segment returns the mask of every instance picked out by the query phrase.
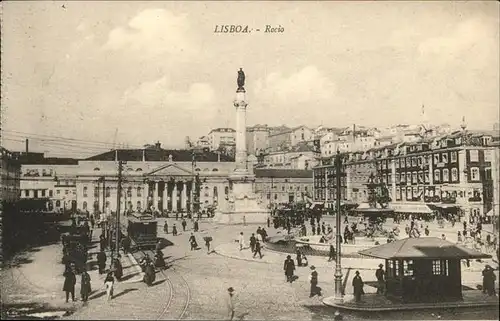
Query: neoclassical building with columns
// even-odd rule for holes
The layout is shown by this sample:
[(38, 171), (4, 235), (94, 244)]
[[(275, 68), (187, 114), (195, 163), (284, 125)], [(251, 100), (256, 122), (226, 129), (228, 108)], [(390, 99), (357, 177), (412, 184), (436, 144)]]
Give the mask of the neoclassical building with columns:
[[(78, 161), (77, 188), (77, 209), (91, 212), (115, 212), (117, 207), (118, 167), (118, 162), (123, 160), (122, 181), (121, 209), (140, 211), (153, 208), (160, 211), (192, 211), (195, 207), (196, 198), (199, 194), (199, 208), (203, 209), (209, 206), (224, 205), (228, 199), (230, 187), (228, 176), (235, 168), (234, 160), (228, 156), (205, 151), (194, 153), (190, 150), (164, 150), (158, 145), (143, 149), (114, 150), (91, 157), (87, 159)], [(200, 185), (198, 195), (196, 189), (196, 184)]]

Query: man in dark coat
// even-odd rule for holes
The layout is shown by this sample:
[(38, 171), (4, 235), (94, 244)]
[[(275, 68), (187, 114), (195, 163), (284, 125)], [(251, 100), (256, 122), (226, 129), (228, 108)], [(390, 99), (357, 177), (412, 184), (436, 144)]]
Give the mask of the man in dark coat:
[(330, 244), (329, 253), (329, 257), (328, 261), (331, 262), (329, 261), (335, 260), (335, 249), (333, 245), (334, 244)]
[(482, 273), (483, 275), (483, 284), (484, 290), (483, 288), (483, 293), (487, 293), (490, 296), (494, 296), (496, 295), (495, 290), (495, 284), (496, 276), (495, 276), (493, 268), (490, 267), (492, 266), (487, 265), (486, 266)]
[(379, 264), (379, 268), (376, 271), (376, 276), (378, 285), (377, 286), (377, 294), (384, 294), (385, 292), (385, 273), (383, 269), (383, 264)]
[(318, 223), (317, 229), (316, 233), (317, 231), (317, 235), (321, 235), (321, 228), (319, 224)]
[(258, 239), (257, 239), (255, 244), (255, 248), (253, 256), (254, 258), (257, 254), (258, 253), (260, 257), (261, 258), (262, 258), (261, 249), (261, 245)]
[(90, 276), (87, 272), (85, 268), (83, 268), (81, 276), (81, 288), (80, 292), (82, 299), (83, 302), (86, 302), (88, 299), (89, 295), (92, 290), (91, 289), (91, 280)]
[(270, 219), (268, 216), (267, 221), (267, 225), (269, 229), (270, 227)]
[(326, 229), (325, 222), (322, 222), (321, 227), (321, 231), (323, 235), (326, 234)]
[(100, 251), (97, 255), (97, 259), (99, 270), (99, 274), (103, 274), (105, 269), (106, 259), (106, 255), (104, 251)]
[(130, 251), (131, 242), (129, 237), (125, 236), (122, 239), (122, 247), (125, 254), (129, 253)]
[(352, 284), (354, 291), (355, 300), (356, 302), (360, 302), (361, 300), (361, 295), (364, 294), (363, 287), (364, 284), (360, 275), (359, 271), (357, 271), (355, 272), (355, 276), (353, 279)]
[(284, 267), (283, 267), (285, 274), (286, 277), (286, 281), (292, 283), (293, 281), (293, 279), (295, 267), (294, 261), (292, 260), (290, 255), (289, 254), (284, 262)]
[(185, 219), (183, 217), (181, 224), (184, 232), (185, 230), (186, 232), (186, 227), (187, 223)]
[(261, 230), (261, 234), (263, 242), (266, 242), (267, 236), (268, 236), (266, 231), (263, 227)]
[(123, 268), (120, 259), (121, 256), (118, 253), (118, 257), (113, 259), (113, 268), (114, 274), (117, 280), (120, 281), (123, 275)]
[(64, 281), (63, 290), (66, 294), (66, 302), (68, 302), (69, 298), (70, 293), (71, 295), (73, 303), (75, 300), (75, 293), (74, 295), (75, 290), (76, 276), (74, 272), (73, 268), (69, 267), (71, 268), (67, 268), (63, 275), (65, 279)]
[(106, 242), (107, 244), (106, 240), (105, 235), (101, 234), (100, 237), (100, 251), (104, 251), (106, 247)]
[(257, 239), (256, 238), (254, 233), (253, 232), (250, 238), (250, 246), (252, 253), (254, 252)]
[(168, 223), (169, 222), (165, 221), (164, 228), (164, 233), (167, 234), (168, 234)]
[(173, 236), (177, 236), (178, 232), (177, 233), (177, 228), (175, 224), (173, 224), (172, 231)]
[(302, 266), (302, 257), (301, 253), (299, 249), (297, 249), (296, 254), (297, 266), (300, 266), (298, 267)]
[(313, 264), (310, 268), (312, 271), (309, 277), (310, 285), (310, 297), (312, 297), (316, 295), (321, 296), (321, 289), (317, 286), (318, 282), (318, 274), (316, 270), (314, 265)]
[(196, 239), (193, 233), (191, 233), (191, 235), (189, 239), (190, 244), (191, 246), (191, 250), (196, 250), (198, 246), (196, 240)]
[(193, 224), (193, 228), (195, 232), (198, 232), (199, 228), (199, 224), (198, 221), (195, 221)]
[(256, 231), (256, 234), (259, 235), (261, 235), (261, 228), (260, 225)]

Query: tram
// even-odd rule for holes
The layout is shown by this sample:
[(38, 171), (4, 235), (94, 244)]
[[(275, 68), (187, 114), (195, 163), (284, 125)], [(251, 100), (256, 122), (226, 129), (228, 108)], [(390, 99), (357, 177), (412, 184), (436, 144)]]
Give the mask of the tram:
[(153, 215), (136, 213), (133, 213), (128, 216), (128, 221), (127, 232), (130, 239), (134, 245), (138, 248), (154, 248), (157, 242), (157, 225), (158, 221)]

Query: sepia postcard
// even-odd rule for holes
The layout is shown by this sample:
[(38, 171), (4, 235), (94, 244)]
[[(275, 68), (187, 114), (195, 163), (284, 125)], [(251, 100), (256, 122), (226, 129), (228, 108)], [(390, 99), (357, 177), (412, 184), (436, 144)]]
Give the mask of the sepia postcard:
[(1, 5), (0, 220), (1, 243), (0, 306), (1, 319), (100, 320), (495, 320), (499, 319), (500, 113), (500, 9), (498, 1), (3, 1)]

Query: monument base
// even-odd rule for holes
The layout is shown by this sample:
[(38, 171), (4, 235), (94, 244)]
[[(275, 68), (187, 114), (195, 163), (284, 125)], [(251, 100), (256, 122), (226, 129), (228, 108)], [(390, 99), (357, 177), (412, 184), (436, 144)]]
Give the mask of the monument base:
[(224, 212), (220, 211), (215, 213), (214, 221), (220, 224), (231, 225), (256, 224), (261, 224), (265, 225), (269, 216), (269, 211), (258, 209), (260, 210), (256, 210), (250, 211), (251, 210), (241, 211)]

